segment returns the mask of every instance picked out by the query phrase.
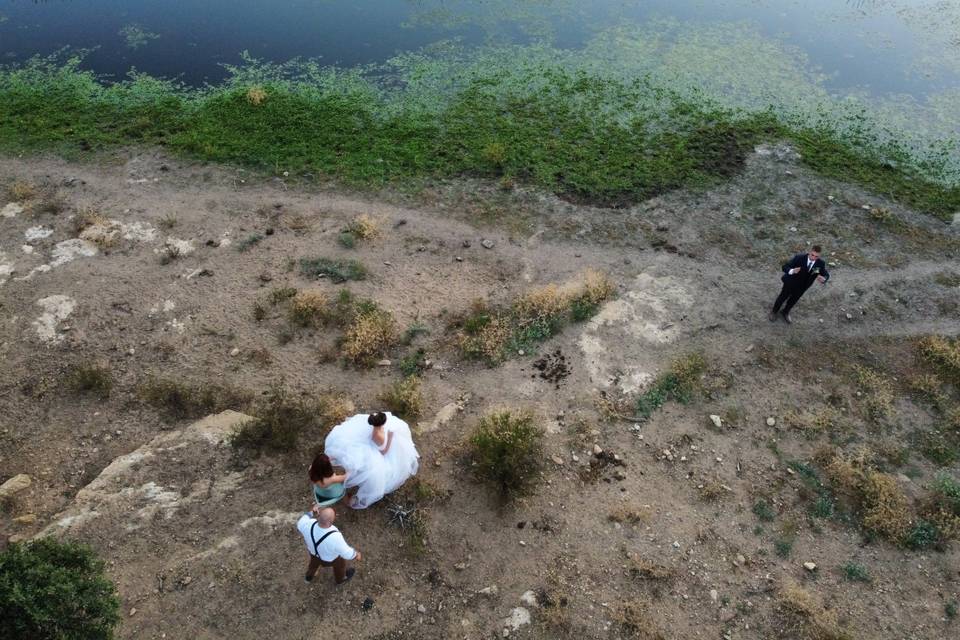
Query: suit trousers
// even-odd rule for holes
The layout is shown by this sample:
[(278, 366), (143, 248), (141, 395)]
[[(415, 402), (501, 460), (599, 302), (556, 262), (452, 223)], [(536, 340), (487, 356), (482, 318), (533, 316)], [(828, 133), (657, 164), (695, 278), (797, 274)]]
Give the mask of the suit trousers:
[(344, 582), (346, 577), (347, 561), (342, 557), (338, 557), (332, 561), (325, 561), (316, 556), (310, 554), (309, 562), (305, 576), (312, 578), (317, 572), (320, 567), (333, 567), (334, 580), (338, 584)]
[(773, 305), (772, 312), (777, 314), (783, 306), (783, 313), (788, 315), (793, 307), (806, 291), (804, 288), (792, 287), (784, 284), (780, 293)]

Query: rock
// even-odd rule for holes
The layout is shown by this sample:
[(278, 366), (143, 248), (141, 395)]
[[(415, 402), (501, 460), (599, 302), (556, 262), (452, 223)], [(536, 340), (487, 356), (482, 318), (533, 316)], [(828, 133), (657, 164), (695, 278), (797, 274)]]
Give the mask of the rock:
[(621, 469), (617, 469), (614, 473), (615, 479), (616, 479), (621, 481), (626, 479), (626, 473), (622, 470)]
[(746, 558), (741, 554), (737, 554), (733, 560), (733, 564), (738, 567), (743, 566), (746, 562)]
[(575, 462), (579, 462), (579, 457), (576, 455), (572, 455), (572, 461)]
[(181, 585), (183, 586), (187, 586), (192, 583), (193, 578), (190, 576), (185, 576), (181, 581)]
[(802, 565), (807, 571), (812, 572), (816, 570), (817, 569), (817, 565), (815, 563), (811, 562), (806, 562)]
[(679, 549), (681, 545), (680, 544), (677, 540), (672, 543), (672, 547), (676, 549)]
[(956, 227), (960, 227), (960, 212), (953, 213), (952, 226)]
[(498, 595), (499, 590), (496, 585), (492, 585), (479, 590), (477, 593), (481, 595), (488, 596), (494, 596)]
[(463, 258), (459, 256), (456, 256), (455, 259), (458, 262), (463, 262)]
[(720, 428), (722, 427), (723, 423), (721, 418), (719, 415), (711, 414), (709, 417), (710, 419), (713, 423), (715, 427)]
[(22, 525), (27, 525), (34, 524), (37, 520), (37, 515), (30, 513), (32, 514), (25, 514), (17, 517), (13, 519), (14, 523)]
[(564, 462), (563, 458), (557, 455), (553, 455), (551, 458), (553, 462), (557, 464), (558, 465), (562, 465), (565, 463)]
[(491, 249), (494, 248), (495, 244), (492, 240), (486, 239), (485, 239), (481, 241), (481, 246), (482, 246), (487, 249)]
[(361, 610), (365, 612), (370, 611), (373, 607), (375, 603), (372, 598), (368, 596), (364, 600), (361, 605)]
[(776, 420), (775, 418), (771, 416), (772, 417), (767, 417), (766, 422), (767, 426), (768, 426), (772, 427), (776, 425)]
[(462, 243), (463, 248), (470, 248), (471, 246), (471, 241), (467, 239), (464, 239)]
[(418, 424), (419, 433), (427, 433), (435, 431), (448, 424), (458, 413), (464, 409), (465, 405), (469, 398), (462, 398), (456, 402), (449, 403), (440, 409), (431, 421)]
[(512, 610), (509, 615), (504, 621), (504, 631), (515, 631), (531, 622), (531, 616), (529, 610), (523, 607), (517, 607)]
[(240, 349), (235, 347), (230, 352), (230, 356), (233, 357), (239, 355), (240, 351)]
[(137, 609), (135, 608), (131, 608), (129, 611), (129, 615), (130, 617), (134, 616), (137, 612)]
[(595, 456), (599, 456), (603, 454), (603, 450), (599, 445), (595, 444), (593, 446), (593, 453)]
[(711, 589), (709, 593), (711, 600), (711, 601), (716, 602), (718, 601), (718, 591), (715, 589)]
[(525, 604), (534, 607), (538, 606), (537, 596), (533, 590), (529, 590), (520, 595), (520, 601)]
[(417, 611), (422, 614), (426, 613), (427, 609), (426, 608), (423, 604), (418, 604), (417, 607)]
[(846, 313), (845, 316), (847, 320), (852, 320), (853, 318), (853, 317), (850, 313)]
[(379, 361), (378, 361), (377, 365), (380, 366), (384, 367), (391, 366), (392, 362), (388, 359), (383, 359)]
[(6, 499), (28, 488), (32, 483), (31, 477), (23, 472), (9, 479), (0, 486), (0, 500)]
[(454, 565), (454, 569), (458, 571), (462, 571), (466, 569), (467, 568), (467, 564), (463, 562), (459, 562)]
[(745, 352), (749, 353), (752, 352), (755, 347), (755, 345), (751, 344), (745, 348)]

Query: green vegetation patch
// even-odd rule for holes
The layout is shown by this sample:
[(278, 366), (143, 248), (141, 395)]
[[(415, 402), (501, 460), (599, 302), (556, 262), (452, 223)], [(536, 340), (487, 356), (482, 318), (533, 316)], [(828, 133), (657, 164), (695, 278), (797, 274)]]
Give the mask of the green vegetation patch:
[(318, 67), (312, 63), (272, 67), (249, 60), (220, 86), (193, 89), (138, 73), (109, 85), (80, 68), (81, 59), (36, 58), (24, 64), (0, 68), (0, 148), (9, 152), (53, 150), (70, 155), (127, 144), (156, 143), (200, 159), (237, 163), (263, 170), (330, 175), (350, 184), (372, 186), (441, 177), (476, 176), (525, 182), (579, 202), (614, 206), (630, 204), (673, 189), (712, 185), (737, 173), (756, 144), (766, 141), (790, 140), (800, 151), (803, 163), (823, 175), (863, 185), (879, 194), (946, 219), (960, 208), (960, 187), (951, 181), (946, 159), (914, 160), (909, 151), (893, 142), (881, 142), (864, 122), (801, 121), (767, 111), (749, 113), (717, 105), (699, 94), (683, 95), (665, 82), (646, 77), (631, 80), (611, 78), (542, 60), (534, 64), (476, 66), (441, 88), (425, 89), (420, 78), (405, 82), (379, 82), (375, 75), (405, 74), (403, 69), (351, 70)]
[(671, 401), (686, 403), (692, 399), (693, 395), (700, 387), (701, 376), (706, 372), (706, 361), (700, 353), (692, 353), (680, 358), (673, 362), (667, 371), (660, 374), (642, 394), (635, 400), (635, 410), (638, 417), (642, 419), (648, 418), (666, 402)]
[(119, 602), (114, 585), (105, 575), (105, 563), (88, 547), (74, 543), (61, 543), (48, 538), (30, 542), (10, 544), (0, 555), (0, 637), (12, 639), (19, 638), (84, 640), (108, 640), (113, 637), (113, 630), (120, 621)]
[(361, 262), (353, 260), (335, 260), (324, 258), (317, 258), (309, 259), (305, 258), (300, 260), (300, 270), (303, 275), (314, 278), (329, 277), (333, 283), (340, 283), (352, 280), (364, 280), (368, 273), (366, 268)]
[(494, 485), (501, 497), (507, 499), (529, 493), (538, 481), (542, 460), (542, 429), (536, 422), (534, 415), (528, 411), (503, 410), (483, 416), (469, 439), (470, 452), (478, 476)]

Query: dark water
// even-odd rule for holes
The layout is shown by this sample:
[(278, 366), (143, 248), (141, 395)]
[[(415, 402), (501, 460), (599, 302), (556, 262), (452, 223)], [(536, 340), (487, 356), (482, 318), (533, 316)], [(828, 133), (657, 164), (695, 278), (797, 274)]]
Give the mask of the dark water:
[[(749, 25), (756, 35), (797, 54), (811, 73), (823, 72), (822, 85), (832, 91), (861, 90), (874, 95), (897, 93), (919, 96), (960, 85), (956, 50), (946, 61), (936, 59), (948, 43), (935, 42), (944, 3), (921, 0), (768, 0), (594, 0), (586, 3), (561, 0), (88, 0), (3, 0), (0, 4), (0, 53), (8, 63), (38, 54), (46, 55), (65, 47), (94, 49), (84, 65), (104, 74), (123, 76), (130, 68), (195, 84), (219, 81), (226, 73), (220, 63), (238, 63), (243, 49), (257, 58), (282, 61), (301, 56), (343, 66), (380, 62), (402, 51), (414, 50), (452, 37), (469, 46), (544, 41), (562, 49), (579, 48), (604, 30), (625, 25), (648, 26), (652, 20), (674, 19), (689, 27), (711, 28), (735, 23)], [(743, 65), (763, 63), (744, 54)], [(921, 12), (919, 19), (908, 12)]]

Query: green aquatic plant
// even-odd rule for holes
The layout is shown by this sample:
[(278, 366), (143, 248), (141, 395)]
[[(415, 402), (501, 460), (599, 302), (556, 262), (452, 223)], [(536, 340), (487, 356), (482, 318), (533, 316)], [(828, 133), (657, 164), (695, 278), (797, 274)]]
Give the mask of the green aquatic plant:
[(127, 24), (122, 27), (118, 33), (124, 38), (127, 47), (134, 50), (141, 48), (150, 42), (159, 38), (159, 34), (153, 33), (145, 30), (141, 25), (135, 24)]

